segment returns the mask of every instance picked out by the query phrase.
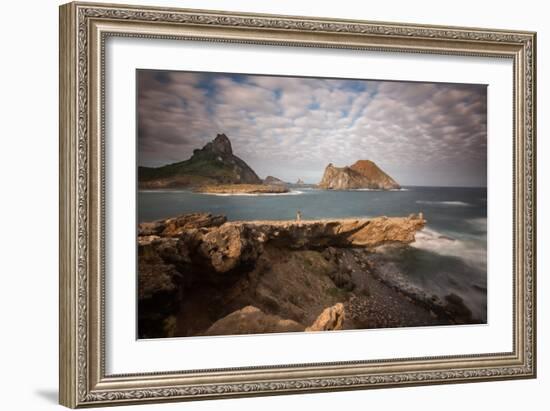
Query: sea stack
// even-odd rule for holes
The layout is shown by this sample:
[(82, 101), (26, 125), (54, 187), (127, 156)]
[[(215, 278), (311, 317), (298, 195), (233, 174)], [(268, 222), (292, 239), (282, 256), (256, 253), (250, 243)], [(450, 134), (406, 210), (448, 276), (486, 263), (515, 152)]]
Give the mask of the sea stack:
[(372, 189), (389, 190), (396, 189), (400, 189), (400, 185), (396, 181), (377, 166), (373, 161), (367, 160), (359, 160), (351, 166), (340, 167), (336, 167), (331, 163), (326, 167), (321, 181), (318, 185), (320, 188), (332, 190)]

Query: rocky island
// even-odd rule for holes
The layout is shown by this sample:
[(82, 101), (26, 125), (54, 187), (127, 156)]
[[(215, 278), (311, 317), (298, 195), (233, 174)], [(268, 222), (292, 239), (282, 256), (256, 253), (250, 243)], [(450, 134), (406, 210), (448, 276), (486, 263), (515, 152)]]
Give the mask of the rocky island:
[(326, 167), (321, 181), (318, 185), (318, 188), (334, 190), (369, 189), (378, 189), (383, 190), (400, 189), (400, 185), (392, 178), (382, 170), (373, 162), (369, 160), (359, 160), (351, 166), (340, 167), (336, 167), (331, 163)]
[(219, 134), (201, 149), (195, 149), (190, 159), (154, 168), (139, 166), (138, 171), (139, 188), (151, 190), (158, 189), (178, 189), (185, 188), (201, 192), (224, 193), (277, 193), (286, 192), (277, 184), (271, 183), (265, 184), (251, 167), (244, 161), (233, 153), (231, 141), (225, 134)]
[(424, 227), (426, 223), (421, 214), (401, 217), (354, 218), (295, 221), (228, 221), (224, 216), (205, 213), (191, 213), (172, 218), (138, 224), (138, 332), (140, 338), (331, 330), (462, 323), (474, 321), (471, 312), (454, 293), (442, 300), (417, 293), (402, 284), (390, 283), (378, 274), (376, 255), (379, 247), (406, 247), (415, 240), (416, 232)]

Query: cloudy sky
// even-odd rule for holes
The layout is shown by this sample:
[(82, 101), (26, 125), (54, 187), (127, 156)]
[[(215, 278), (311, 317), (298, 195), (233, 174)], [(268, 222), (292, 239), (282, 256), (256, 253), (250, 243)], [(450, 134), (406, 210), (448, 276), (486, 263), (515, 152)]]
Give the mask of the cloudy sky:
[(470, 85), (288, 77), (210, 73), (137, 70), (138, 91), (138, 164), (146, 166), (158, 166), (188, 159), (195, 148), (200, 148), (219, 133), (225, 133), (231, 140), (234, 153), (245, 161), (263, 178), (270, 175), (292, 182), (300, 178), (309, 183), (318, 183), (328, 162), (338, 166), (350, 165), (360, 159), (370, 159), (403, 185), (486, 186), (486, 155), (487, 129), (486, 120), (487, 94), (485, 85)]

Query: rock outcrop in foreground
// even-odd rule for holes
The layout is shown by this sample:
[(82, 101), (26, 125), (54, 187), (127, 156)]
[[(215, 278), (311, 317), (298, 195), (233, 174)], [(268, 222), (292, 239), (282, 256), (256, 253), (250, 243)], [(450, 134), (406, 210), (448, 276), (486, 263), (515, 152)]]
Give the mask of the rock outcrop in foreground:
[(220, 335), (243, 334), (274, 333), (272, 332), (288, 332), (303, 331), (303, 326), (295, 321), (287, 319), (283, 319), (276, 315), (266, 314), (259, 309), (253, 306), (247, 306), (230, 314), (217, 321), (203, 333), (206, 335)]
[(339, 303), (330, 308), (325, 309), (319, 316), (311, 326), (306, 328), (305, 331), (325, 331), (342, 330), (345, 318), (345, 309), (343, 303)]
[(342, 328), (356, 328), (355, 317), (356, 309), (350, 306), (350, 315), (343, 315), (343, 309), (338, 303), (346, 304), (352, 296), (362, 299), (370, 293), (366, 274), (369, 270), (368, 253), (377, 246), (410, 243), (426, 221), (420, 216), (361, 219), (357, 218), (305, 221), (242, 221), (227, 222), (224, 216), (201, 213), (194, 213), (158, 221), (140, 224), (138, 231), (138, 257), (139, 337), (153, 338), (169, 336), (208, 335), (306, 330), (336, 330)]
[[(268, 244), (282, 248), (295, 249), (323, 249), (327, 247), (372, 247), (395, 242), (406, 244), (413, 242), (417, 231), (424, 227), (425, 221), (420, 215), (411, 215), (407, 217), (380, 217), (369, 219), (307, 220), (299, 222), (293, 221), (263, 221), (225, 222), (225, 217), (199, 213), (139, 225), (139, 245), (157, 242), (173, 242), (175, 238), (181, 249), (186, 248), (185, 253), (194, 252), (194, 259), (202, 265), (206, 265), (220, 273), (227, 272), (252, 261), (263, 252), (263, 248)], [(196, 228), (202, 223), (201, 229)]]
[(327, 166), (321, 181), (318, 185), (321, 188), (335, 190), (366, 189), (379, 189), (384, 190), (399, 189), (400, 185), (392, 178), (383, 171), (373, 162), (369, 160), (359, 160), (351, 166), (339, 167), (335, 167), (332, 163)]

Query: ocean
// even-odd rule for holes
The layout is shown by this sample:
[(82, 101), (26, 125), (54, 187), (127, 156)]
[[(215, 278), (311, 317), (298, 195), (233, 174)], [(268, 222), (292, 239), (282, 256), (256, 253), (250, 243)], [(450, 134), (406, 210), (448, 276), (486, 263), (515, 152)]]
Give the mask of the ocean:
[(483, 322), (487, 321), (487, 188), (437, 187), (405, 187), (401, 190), (389, 191), (366, 190), (338, 191), (321, 190), (311, 187), (293, 187), (290, 193), (255, 195), (213, 195), (174, 190), (138, 191), (138, 222), (152, 221), (192, 212), (207, 212), (224, 215), (230, 220), (291, 220), (296, 218), (296, 213), (300, 211), (303, 219), (390, 216), (402, 216), (422, 212), (427, 222), (426, 227), (416, 235), (416, 241), (408, 248), (400, 250), (390, 248), (381, 254), (387, 253), (381, 274), (391, 283), (407, 284), (428, 296), (435, 295), (442, 299), (452, 293), (460, 296), (473, 314)]

